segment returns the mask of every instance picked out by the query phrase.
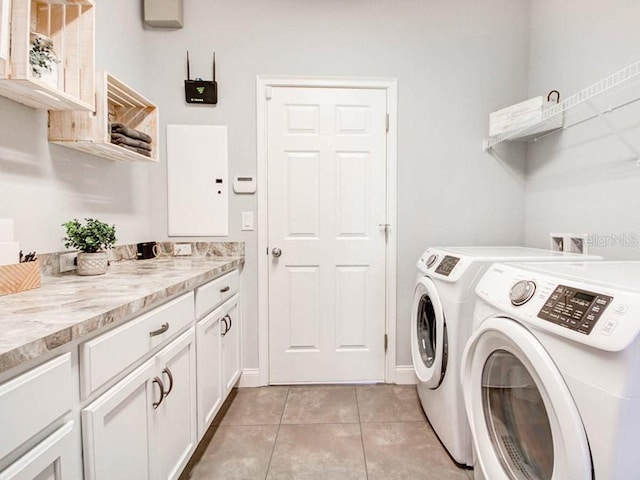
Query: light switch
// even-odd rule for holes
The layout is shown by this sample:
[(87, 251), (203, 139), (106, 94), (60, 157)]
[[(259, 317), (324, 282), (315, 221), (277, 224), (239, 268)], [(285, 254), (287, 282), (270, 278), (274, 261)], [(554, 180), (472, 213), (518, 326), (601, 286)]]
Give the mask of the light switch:
[(244, 231), (253, 231), (254, 229), (254, 214), (253, 210), (248, 212), (242, 212), (242, 228), (240, 228)]

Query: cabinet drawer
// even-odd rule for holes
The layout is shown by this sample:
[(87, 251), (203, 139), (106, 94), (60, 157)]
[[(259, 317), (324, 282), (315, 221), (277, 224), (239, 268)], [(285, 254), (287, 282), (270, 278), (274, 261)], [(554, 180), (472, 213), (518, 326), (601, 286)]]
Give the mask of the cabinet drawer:
[(233, 295), (238, 291), (239, 285), (239, 270), (234, 270), (196, 289), (196, 318), (201, 318), (206, 314), (225, 300)]
[(161, 306), (139, 317), (80, 346), (81, 391), (84, 398), (117, 374), (134, 363), (157, 346), (173, 337), (186, 326), (194, 321), (194, 308), (193, 291), (184, 295)]
[(10, 434), (0, 434), (0, 459), (66, 413), (71, 408), (73, 390), (72, 386), (71, 355), (66, 353), (7, 382), (0, 386), (0, 432), (10, 432)]

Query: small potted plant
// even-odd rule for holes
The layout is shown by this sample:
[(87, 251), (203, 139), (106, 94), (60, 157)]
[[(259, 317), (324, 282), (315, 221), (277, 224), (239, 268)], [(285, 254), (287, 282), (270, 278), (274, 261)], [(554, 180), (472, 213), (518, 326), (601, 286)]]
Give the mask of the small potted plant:
[(84, 225), (76, 219), (61, 224), (66, 228), (67, 235), (63, 239), (66, 248), (73, 248), (79, 250), (77, 258), (77, 275), (97, 275), (106, 273), (108, 263), (106, 249), (111, 248), (116, 241), (115, 230), (115, 225), (109, 225), (96, 219), (89, 218), (85, 218), (86, 223)]
[(57, 57), (53, 49), (53, 42), (50, 38), (38, 33), (32, 33), (30, 38), (31, 40), (31, 47), (29, 53), (29, 62), (31, 67), (31, 71), (33, 76), (46, 82), (57, 88), (58, 81), (57, 74), (57, 65), (60, 61)]

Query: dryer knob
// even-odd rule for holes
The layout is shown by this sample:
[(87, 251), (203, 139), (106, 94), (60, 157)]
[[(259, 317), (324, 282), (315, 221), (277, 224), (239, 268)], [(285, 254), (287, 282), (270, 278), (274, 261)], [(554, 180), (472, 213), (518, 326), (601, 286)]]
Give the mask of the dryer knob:
[(427, 268), (429, 268), (434, 265), (437, 260), (438, 256), (435, 254), (433, 254), (429, 256), (426, 263)]
[(521, 280), (514, 284), (511, 288), (509, 295), (511, 302), (514, 306), (519, 306), (524, 304), (530, 300), (533, 296), (536, 289), (536, 285), (533, 281)]

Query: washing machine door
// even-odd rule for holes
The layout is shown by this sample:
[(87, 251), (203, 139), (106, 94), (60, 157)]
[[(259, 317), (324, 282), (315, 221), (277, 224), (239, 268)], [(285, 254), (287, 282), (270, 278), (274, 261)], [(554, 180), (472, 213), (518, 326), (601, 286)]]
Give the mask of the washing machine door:
[(485, 478), (493, 480), (592, 480), (592, 462), (584, 426), (571, 394), (555, 364), (544, 348), (531, 332), (514, 320), (495, 316), (482, 322), (465, 347), (461, 368), (464, 399), (477, 457), (476, 468), (480, 468)]
[(430, 388), (437, 388), (443, 380), (446, 370), (448, 349), (445, 319), (440, 299), (436, 288), (432, 280), (427, 277), (422, 277), (418, 282), (414, 292), (414, 296), (412, 312), (412, 355), (414, 367), (418, 379)]

